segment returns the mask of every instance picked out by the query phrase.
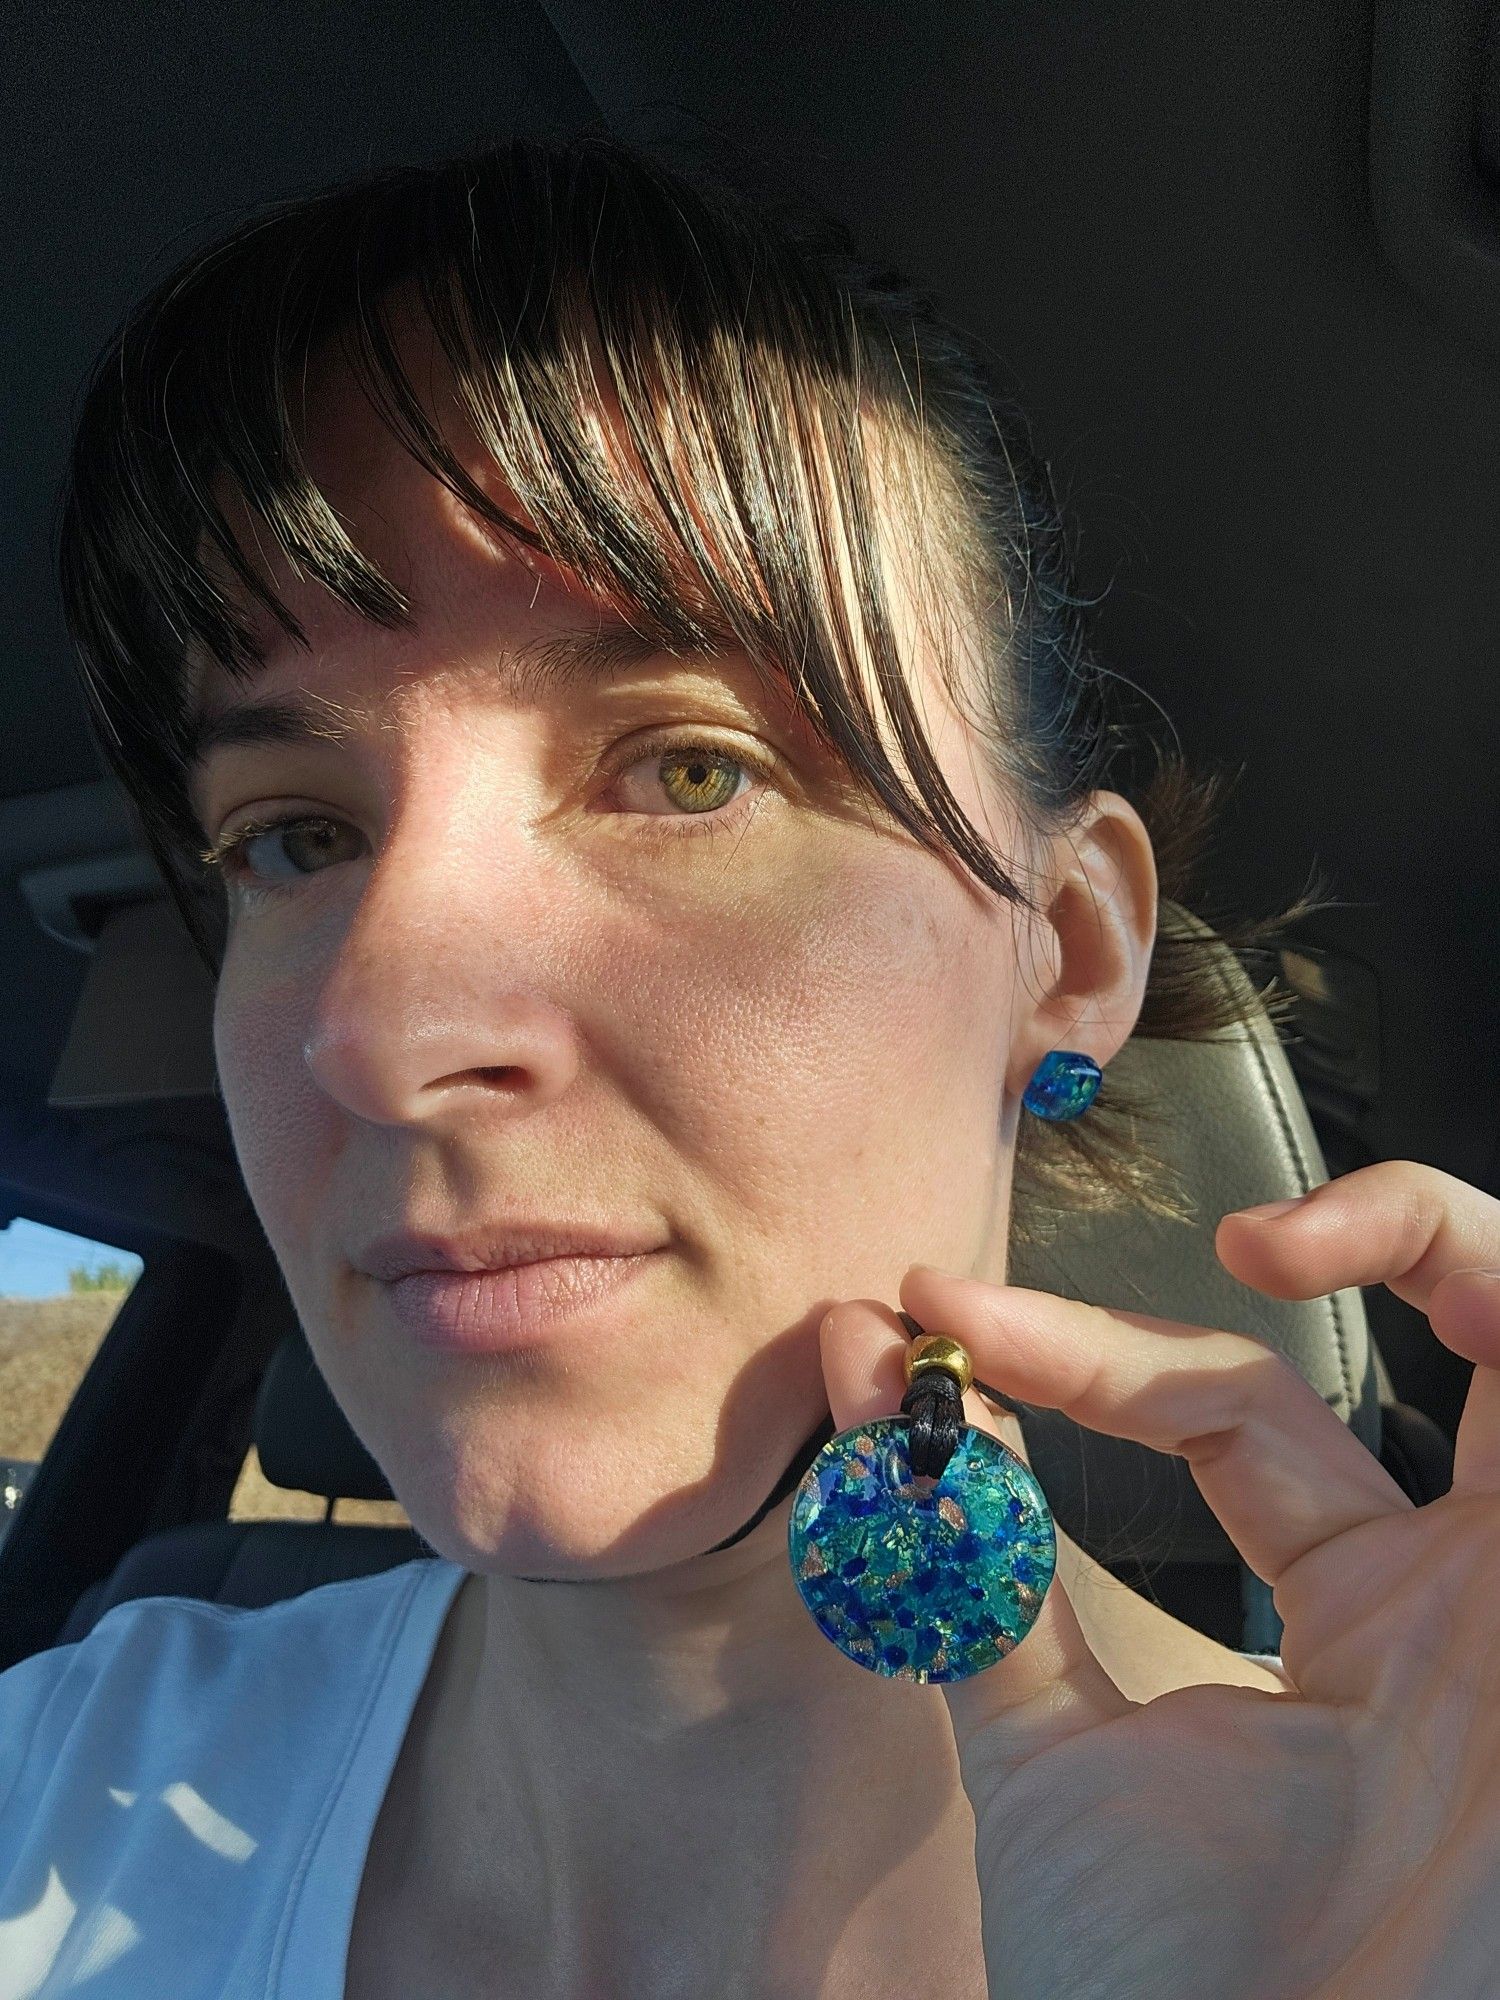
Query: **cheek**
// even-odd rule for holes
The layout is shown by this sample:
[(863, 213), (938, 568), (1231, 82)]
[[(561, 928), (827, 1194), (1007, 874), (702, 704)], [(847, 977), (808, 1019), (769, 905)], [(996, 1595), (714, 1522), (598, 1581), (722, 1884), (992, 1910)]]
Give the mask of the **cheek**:
[(719, 1178), (737, 1210), (756, 1212), (769, 1227), (852, 1212), (876, 1196), (882, 1213), (924, 1188), (937, 1206), (953, 1201), (955, 1172), (980, 1184), (996, 1147), (1014, 965), (1009, 929), (986, 919), (940, 864), (889, 849), (801, 871), (791, 894), (783, 886), (762, 896), (726, 880), (724, 901), (667, 922), (635, 919), (613, 936), (620, 969), (637, 999), (611, 1021), (620, 1042), (610, 1059), (638, 1077), (653, 1117), (678, 1151)]
[(307, 1003), (287, 986), (273, 988), (239, 982), (227, 961), (215, 997), (213, 1024), (217, 1065), (228, 1123), (248, 1193), (270, 1241), (279, 1249), (299, 1244), (317, 1210), (338, 1124), (336, 1114), (319, 1092), (301, 1054), (306, 1029)]

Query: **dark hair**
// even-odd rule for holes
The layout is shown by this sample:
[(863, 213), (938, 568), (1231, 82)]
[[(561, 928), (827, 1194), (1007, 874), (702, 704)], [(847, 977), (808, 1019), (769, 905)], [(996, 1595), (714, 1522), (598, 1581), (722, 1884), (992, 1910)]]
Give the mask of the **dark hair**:
[[(243, 681), (264, 656), (223, 586), (234, 577), (302, 645), (304, 630), (247, 563), (210, 489), (222, 471), (286, 554), (357, 613), (390, 628), (411, 624), (407, 600), (352, 543), (305, 468), (287, 395), (314, 349), (333, 335), (400, 443), (503, 538), (546, 552), (668, 650), (734, 645), (786, 687), (867, 796), (932, 851), (956, 857), (992, 891), (1030, 911), (1035, 903), (958, 807), (926, 742), (897, 645), (874, 538), (879, 507), (901, 507), (923, 615), (945, 619), (940, 655), (956, 698), (964, 692), (958, 654), (973, 649), (979, 741), (1028, 831), (1066, 831), (1127, 742), (1110, 673), (1091, 654), (1051, 484), (980, 354), (910, 282), (858, 259), (847, 228), (800, 203), (751, 198), (717, 173), (590, 130), (566, 140), (520, 138), (441, 163), (388, 170), (261, 209), (179, 265), (126, 317), (90, 375), (61, 496), (59, 579), (92, 724), (197, 949), (215, 976), (223, 960), (226, 906), (187, 796), (185, 665), (196, 653)], [(1304, 900), (1260, 923), (1206, 916), (1212, 935), (1174, 928), (1224, 785), (1154, 746), (1156, 763), (1134, 800), (1155, 847), (1162, 911), (1137, 1037), (1199, 1040), (1244, 1022), (1243, 1004), (1209, 964), (1213, 951), (1255, 952), (1315, 906)], [(1129, 1202), (1185, 1217), (1181, 1189), (1141, 1135), (1154, 1113), (1107, 1077), (1087, 1118), (1057, 1125), (1022, 1117), (1013, 1180), (1013, 1230), (1025, 1232), (1028, 1206), (1097, 1207)], [(515, 519), (477, 486), (428, 418), (396, 356), (383, 298), (410, 285), (454, 372), (466, 413), (526, 517)], [(595, 366), (610, 384), (639, 464), (629, 469), (601, 457), (585, 422)], [(898, 775), (877, 733), (882, 710), (913, 782)], [(1274, 978), (1259, 996), (1276, 1020), (1293, 1002)], [(840, 547), (852, 570), (852, 603), (839, 578)]]

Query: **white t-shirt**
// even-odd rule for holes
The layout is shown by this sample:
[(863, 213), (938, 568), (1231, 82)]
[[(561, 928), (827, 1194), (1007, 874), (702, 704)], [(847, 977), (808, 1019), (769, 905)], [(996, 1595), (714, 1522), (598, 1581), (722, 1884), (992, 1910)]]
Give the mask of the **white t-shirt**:
[(0, 2000), (342, 2000), (350, 1931), (370, 1838), (448, 1610), (467, 1571), (449, 1561), (425, 1556), (368, 1576), (322, 1586), (261, 1609), (234, 1608), (185, 1597), (140, 1598), (110, 1608), (83, 1639), (33, 1655), (0, 1674)]
[(171, 1595), (132, 1600), (109, 1609), (83, 1639), (33, 1655), (0, 1674), (0, 2000), (342, 2000), (351, 1927), (371, 1835), (442, 1628), (466, 1569), (428, 1556), (253, 1610)]

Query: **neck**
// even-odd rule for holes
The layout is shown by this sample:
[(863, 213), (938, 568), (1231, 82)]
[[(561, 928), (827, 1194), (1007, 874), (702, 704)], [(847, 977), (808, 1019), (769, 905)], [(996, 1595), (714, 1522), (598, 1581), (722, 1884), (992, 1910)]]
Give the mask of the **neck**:
[[(865, 1907), (850, 1950), (860, 1965), (897, 1945), (880, 1926), (911, 1924), (887, 1889), (892, 1879), (972, 1876), (973, 1829), (941, 1688), (894, 1681), (853, 1664), (818, 1631), (791, 1582), (786, 1554), (790, 1493), (737, 1540), (660, 1572), (580, 1584), (472, 1574), (458, 1591), (408, 1735), (400, 1808), (410, 1832), (397, 1866), (443, 1935), (483, 1936), (487, 1961), (525, 1966), (522, 1988), (538, 1997), (597, 1989), (590, 1949), (606, 1944), (612, 1965), (633, 1970), (627, 1990), (666, 1990), (688, 1964), (712, 1972), (720, 1942), (733, 1937), (737, 1965), (752, 1948), (772, 1990), (822, 1992), (827, 1925)], [(1273, 1681), (1129, 1591), (1058, 1532), (1058, 1576), (1107, 1672), (1137, 1701), (1198, 1680)], [(999, 1416), (1001, 1436), (1025, 1456), (1018, 1423)]]
[(518, 1989), (541, 1996), (601, 1989), (589, 1951), (606, 1948), (611, 1966), (631, 1972), (616, 1991), (677, 1990), (684, 1965), (703, 1967), (707, 1987), (721, 1947), (736, 1966), (759, 1965), (769, 1991), (822, 1991), (828, 1934), (870, 1899), (885, 1922), (883, 1882), (938, 1846), (972, 1869), (972, 1825), (941, 1691), (878, 1677), (850, 1662), (819, 1633), (792, 1585), (787, 1560), (788, 1495), (733, 1545), (649, 1576), (579, 1584), (472, 1575), (459, 1590), (434, 1662), (411, 1849), (426, 1908), (439, 1908), (444, 1932), (484, 1936), (488, 1961), (518, 1966)]

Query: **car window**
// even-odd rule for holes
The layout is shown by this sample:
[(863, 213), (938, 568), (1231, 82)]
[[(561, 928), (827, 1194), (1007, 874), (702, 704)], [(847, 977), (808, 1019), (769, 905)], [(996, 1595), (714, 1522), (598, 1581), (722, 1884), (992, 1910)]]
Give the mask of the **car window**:
[(120, 1248), (19, 1216), (0, 1232), (0, 1540), (14, 1519), (35, 1466), (41, 1461), (74, 1394), (115, 1317), (144, 1269), (141, 1257)]

